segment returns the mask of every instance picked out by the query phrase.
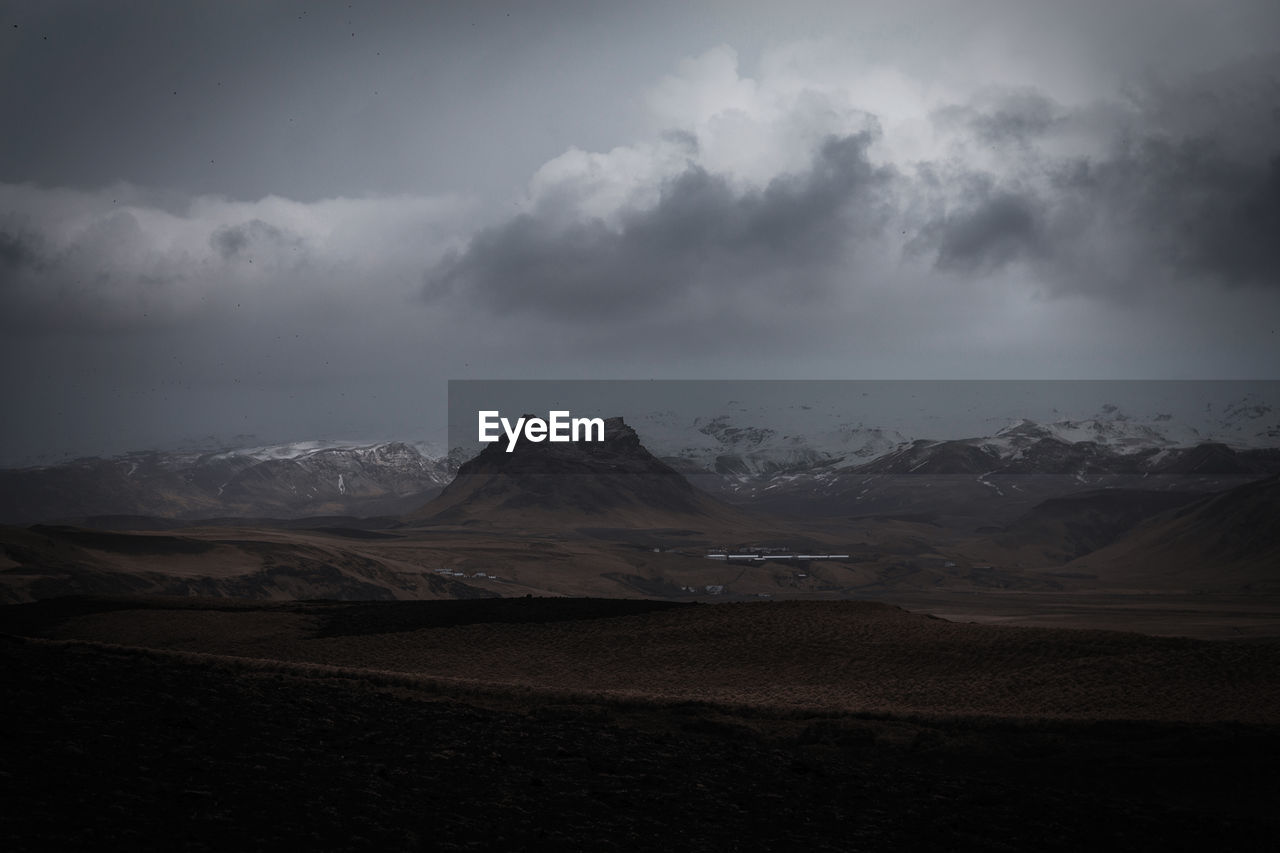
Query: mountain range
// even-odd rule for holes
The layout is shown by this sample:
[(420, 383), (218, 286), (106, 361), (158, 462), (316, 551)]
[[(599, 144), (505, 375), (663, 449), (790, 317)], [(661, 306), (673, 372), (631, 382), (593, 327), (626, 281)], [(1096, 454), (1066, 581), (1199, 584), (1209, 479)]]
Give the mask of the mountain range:
[[(944, 522), (962, 525), (1004, 524), (1040, 501), (1090, 489), (1115, 487), (1207, 493), (1280, 471), (1280, 431), (1268, 406), (1230, 407), (1211, 428), (1189, 428), (1163, 416), (1141, 421), (1114, 410), (1083, 420), (1042, 423), (1017, 418), (987, 435), (946, 439), (912, 438), (896, 430), (813, 416), (809, 433), (796, 431), (809, 413), (741, 411), (686, 419), (667, 412), (647, 413), (627, 427), (652, 454), (703, 492), (732, 503), (784, 514), (855, 516), (931, 513)], [(24, 524), (121, 516), (184, 520), (224, 518), (294, 519), (318, 516), (396, 516), (417, 510), (454, 480), (469, 455), (459, 447), (444, 455), (427, 445), (395, 441), (349, 444), (310, 442), (199, 453), (138, 452), (110, 459), (88, 458), (47, 466), (0, 470), (0, 523)]]
[[(912, 442), (858, 465), (775, 472), (757, 500), (733, 504), (694, 486), (679, 470), (646, 450), (636, 429), (612, 417), (599, 443), (521, 443), (512, 454), (494, 444), (460, 466), (443, 490), (435, 486), (449, 466), (406, 445), (309, 449), (294, 458), (275, 452), (213, 454), (184, 467), (153, 456), (111, 463), (117, 476), (141, 493), (148, 477), (262, 506), (283, 489), (292, 511), (342, 507), (341, 499), (412, 504), (408, 510), (383, 518), (313, 517), (291, 521), (238, 518), (190, 521), (134, 516), (0, 529), (0, 578), (8, 601), (77, 593), (136, 593), (281, 598), (461, 598), (519, 594), (697, 596), (851, 596), (1015, 590), (1053, 593), (1075, 585), (1240, 592), (1275, 588), (1276, 542), (1262, 534), (1280, 514), (1276, 476), (1263, 474), (1274, 451), (1213, 446), (1116, 450), (1095, 442), (1068, 443), (1034, 424), (1021, 422), (988, 439)], [(771, 494), (797, 487), (807, 476), (817, 491), (802, 496), (824, 512), (780, 514), (762, 510)], [(707, 559), (718, 548), (751, 557), (747, 560)], [(1097, 483), (1127, 479), (1139, 486), (1100, 488)]]
[(455, 458), (426, 456), (419, 447), (404, 442), (346, 445), (307, 442), (281, 446), (202, 453), (139, 452), (109, 459), (87, 458), (52, 466), (0, 470), (0, 522), (25, 523), (118, 515), (186, 519), (221, 517), (261, 517), (294, 518), (328, 515), (394, 515), (417, 508), (451, 480), (458, 465)]

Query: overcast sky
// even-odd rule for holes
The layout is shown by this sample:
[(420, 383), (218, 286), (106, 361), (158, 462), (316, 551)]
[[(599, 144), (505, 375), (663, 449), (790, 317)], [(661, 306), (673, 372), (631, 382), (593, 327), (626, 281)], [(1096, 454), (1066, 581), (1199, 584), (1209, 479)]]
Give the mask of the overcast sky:
[(3, 376), (0, 464), (187, 444), (429, 436), (441, 426), (448, 378), (1280, 378), (1280, 8), (1273, 0), (1053, 2), (412, 2), (0, 2), (0, 370)]

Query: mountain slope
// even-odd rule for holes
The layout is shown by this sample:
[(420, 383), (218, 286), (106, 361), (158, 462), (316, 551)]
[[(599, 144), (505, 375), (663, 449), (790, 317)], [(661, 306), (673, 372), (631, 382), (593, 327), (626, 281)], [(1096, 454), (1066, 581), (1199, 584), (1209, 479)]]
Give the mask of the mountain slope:
[(447, 482), (453, 468), (449, 458), (431, 458), (403, 441), (357, 446), (298, 445), (198, 454), (140, 452), (113, 459), (88, 458), (57, 466), (0, 470), (0, 523), (23, 524), (109, 515), (129, 515), (189, 519), (225, 516), (291, 518), (322, 515), (377, 515), (401, 513), (419, 505)]
[(1012, 522), (1003, 530), (965, 544), (963, 550), (970, 558), (992, 564), (1034, 567), (1058, 566), (1112, 544), (1152, 517), (1200, 499), (1203, 495), (1195, 492), (1110, 488), (1082, 492), (1043, 501)]
[(519, 442), (509, 454), (502, 442), (495, 442), (459, 468), (456, 478), (437, 497), (412, 515), (413, 519), (448, 523), (533, 524), (566, 527), (681, 527), (696, 523), (750, 525), (750, 518), (744, 512), (724, 504), (695, 488), (678, 472), (643, 448), (635, 431), (618, 417), (605, 420), (604, 442), (552, 443)]
[(1280, 479), (1279, 475), (1205, 497), (1191, 504), (1156, 516), (1117, 542), (1067, 564), (1071, 571), (1098, 575), (1099, 582), (1113, 585), (1177, 587), (1195, 590), (1224, 590), (1254, 592), (1280, 592)]

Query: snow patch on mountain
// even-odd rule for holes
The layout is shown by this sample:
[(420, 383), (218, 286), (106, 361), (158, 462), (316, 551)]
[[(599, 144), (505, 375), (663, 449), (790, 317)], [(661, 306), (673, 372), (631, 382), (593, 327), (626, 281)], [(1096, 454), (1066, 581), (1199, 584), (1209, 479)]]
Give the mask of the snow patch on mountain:
[[(906, 437), (895, 431), (835, 420), (830, 413), (798, 407), (773, 412), (762, 406), (756, 412), (742, 406), (738, 411), (711, 415), (683, 416), (667, 410), (630, 419), (645, 446), (660, 457), (678, 460), (735, 480), (785, 476), (790, 473), (829, 466), (848, 467), (873, 459), (907, 442)], [(762, 424), (753, 420), (753, 416), (768, 419)]]

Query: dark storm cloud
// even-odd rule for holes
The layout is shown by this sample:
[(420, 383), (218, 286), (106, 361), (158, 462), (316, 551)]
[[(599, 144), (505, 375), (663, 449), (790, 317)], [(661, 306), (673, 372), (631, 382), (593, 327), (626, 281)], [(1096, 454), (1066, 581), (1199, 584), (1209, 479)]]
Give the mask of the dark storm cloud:
[(1153, 136), (1122, 148), (1113, 158), (1097, 162), (1082, 161), (1063, 167), (1056, 186), (1061, 190), (1058, 215), (1064, 223), (1077, 223), (1092, 211), (1125, 228), (1136, 249), (1170, 270), (1201, 275), (1218, 284), (1280, 286), (1280, 145), (1267, 163), (1249, 162), (1231, 157), (1215, 139), (1197, 138), (1173, 140)]
[(990, 174), (976, 173), (959, 180), (961, 200), (954, 207), (922, 223), (909, 246), (909, 255), (932, 250), (935, 269), (986, 273), (1018, 260), (1040, 264), (1060, 289), (1092, 291), (1100, 284), (1080, 274), (1089, 264), (1109, 260), (1098, 255), (1093, 237), (1106, 236), (1115, 261), (1148, 268), (1144, 284), (1159, 271), (1223, 286), (1280, 286), (1280, 150), (1268, 163), (1247, 163), (1228, 157), (1213, 140), (1148, 138), (1130, 145), (1103, 160), (1080, 159), (1047, 164), (1049, 190), (1001, 186)]
[(661, 135), (665, 140), (669, 141), (683, 149), (689, 155), (696, 155), (699, 150), (699, 143), (696, 135), (686, 130), (676, 129), (668, 129)]
[(40, 262), (40, 254), (33, 238), (5, 230), (0, 230), (0, 284), (6, 283), (12, 275), (21, 270), (38, 266)]
[(990, 176), (977, 175), (968, 177), (964, 206), (925, 223), (908, 248), (931, 246), (936, 250), (934, 266), (942, 270), (973, 273), (990, 271), (1018, 259), (1039, 257), (1045, 253), (1044, 216), (1041, 202), (1029, 193), (996, 189)]
[(724, 298), (743, 295), (785, 273), (789, 288), (804, 290), (833, 265), (853, 242), (876, 232), (886, 219), (885, 193), (894, 176), (892, 170), (872, 166), (866, 154), (874, 136), (864, 133), (825, 141), (806, 174), (777, 176), (762, 189), (736, 190), (728, 179), (693, 165), (663, 187), (657, 204), (650, 209), (625, 211), (617, 230), (596, 219), (562, 226), (551, 215), (524, 214), (476, 236), (465, 251), (449, 256), (428, 273), (424, 293), (432, 299), (456, 292), (501, 312), (530, 311), (562, 317), (592, 317), (627, 310), (662, 308), (692, 289), (705, 288)]
[[(1252, 61), (1244, 66), (1250, 73), (1216, 72), (1212, 89), (1201, 80), (1134, 95), (1124, 106), (1063, 108), (1033, 90), (936, 111), (934, 125), (955, 130), (980, 152), (992, 148), (996, 158), (988, 169), (974, 169), (964, 160), (922, 166), (914, 191), (948, 198), (922, 206), (929, 215), (910, 214), (908, 255), (931, 257), (936, 270), (984, 274), (1018, 261), (1033, 264), (1054, 290), (1096, 293), (1146, 287), (1163, 280), (1177, 279), (1221, 286), (1280, 286), (1280, 115), (1259, 116), (1259, 106), (1280, 92), (1275, 83), (1280, 60), (1273, 56), (1269, 62)], [(1102, 140), (1098, 151), (1090, 155), (1058, 153), (1073, 137), (1088, 133)], [(1249, 128), (1244, 140), (1238, 128)]]
[(223, 259), (231, 259), (255, 245), (295, 246), (300, 244), (298, 238), (288, 234), (279, 228), (260, 219), (254, 219), (248, 222), (233, 226), (223, 226), (216, 229), (210, 237), (210, 245)]
[[(416, 436), (438, 400), (423, 383), (466, 376), (1274, 376), (1277, 248), (1278, 90), (1276, 0), (1077, 0), (794, 2), (732, 2), (361, 3), (45, 0), (13, 6), (0, 34), (0, 304), (0, 379), (9, 409), (0, 446), (9, 455), (159, 446), (181, 435), (260, 433), (282, 438)], [(874, 113), (881, 135), (855, 137)]]
[(190, 271), (181, 263), (157, 254), (134, 213), (119, 210), (103, 215), (81, 229), (74, 240), (59, 246), (42, 233), (0, 231), (0, 329), (28, 337), (49, 332), (132, 332), (164, 321), (170, 314), (167, 295)]
[(1062, 109), (1052, 100), (1034, 89), (990, 93), (984, 96), (978, 104), (954, 105), (939, 109), (933, 119), (939, 124), (965, 128), (980, 142), (995, 145), (1002, 145), (1010, 142), (1024, 145), (1046, 134), (1062, 116)]
[(467, 226), (467, 208), (448, 199), (394, 198), (333, 199), (306, 205), (271, 196), (255, 202), (238, 202), (215, 196), (187, 198), (185, 203), (162, 207), (131, 187), (119, 185), (92, 193), (0, 184), (0, 330), (28, 338), (69, 333), (108, 337), (181, 327), (191, 333), (196, 327), (215, 328), (253, 316), (272, 317), (261, 324), (271, 329), (277, 315), (304, 310), (312, 319), (328, 314), (365, 321), (385, 307), (379, 300), (414, 300), (424, 265), (442, 254), (442, 233)]

